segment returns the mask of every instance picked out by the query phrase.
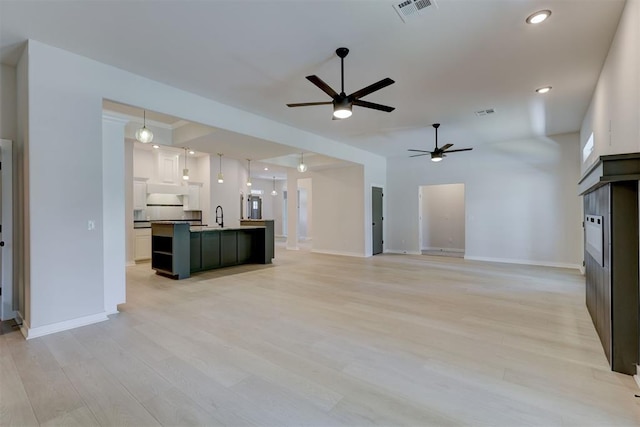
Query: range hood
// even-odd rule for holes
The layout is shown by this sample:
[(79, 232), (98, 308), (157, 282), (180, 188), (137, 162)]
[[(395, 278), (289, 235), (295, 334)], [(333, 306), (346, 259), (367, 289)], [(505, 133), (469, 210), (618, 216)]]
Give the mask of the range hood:
[(183, 195), (188, 195), (188, 187), (183, 185), (161, 184), (147, 183), (147, 194), (160, 194)]

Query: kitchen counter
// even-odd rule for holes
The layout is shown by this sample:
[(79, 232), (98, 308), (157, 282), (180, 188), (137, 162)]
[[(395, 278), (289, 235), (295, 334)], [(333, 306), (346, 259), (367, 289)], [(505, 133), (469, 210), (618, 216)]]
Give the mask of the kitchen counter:
[(235, 227), (203, 226), (191, 226), (188, 222), (180, 221), (152, 222), (152, 267), (158, 274), (177, 279), (187, 278), (193, 273), (213, 269), (251, 263), (267, 264), (271, 263), (274, 256), (274, 243), (273, 226), (256, 225)]
[(250, 226), (228, 227), (224, 227), (222, 228), (218, 226), (201, 226), (195, 225), (197, 226), (191, 226), (190, 229), (191, 232), (212, 231), (220, 231), (235, 230), (258, 229), (265, 229), (265, 226)]

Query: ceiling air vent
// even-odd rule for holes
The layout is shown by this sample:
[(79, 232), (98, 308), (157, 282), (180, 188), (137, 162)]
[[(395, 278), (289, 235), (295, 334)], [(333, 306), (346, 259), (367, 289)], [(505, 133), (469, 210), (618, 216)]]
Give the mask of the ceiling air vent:
[(495, 109), (491, 108), (491, 109), (480, 110), (475, 112), (476, 116), (480, 117), (483, 116), (489, 115), (495, 113)]
[(422, 14), (425, 10), (433, 6), (437, 7), (436, 0), (406, 0), (399, 3), (394, 4), (393, 6), (396, 11), (403, 22), (407, 23), (407, 19), (412, 19), (417, 17)]

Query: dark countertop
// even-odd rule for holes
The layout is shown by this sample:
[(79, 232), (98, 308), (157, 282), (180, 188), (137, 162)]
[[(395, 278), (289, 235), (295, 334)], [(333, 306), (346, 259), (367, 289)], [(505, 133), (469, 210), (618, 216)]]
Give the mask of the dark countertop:
[(261, 226), (246, 226), (230, 227), (226, 227), (222, 228), (218, 226), (207, 226), (203, 225), (201, 226), (195, 225), (190, 227), (190, 232), (217, 231), (229, 231), (236, 230), (259, 229), (264, 229), (267, 227)]

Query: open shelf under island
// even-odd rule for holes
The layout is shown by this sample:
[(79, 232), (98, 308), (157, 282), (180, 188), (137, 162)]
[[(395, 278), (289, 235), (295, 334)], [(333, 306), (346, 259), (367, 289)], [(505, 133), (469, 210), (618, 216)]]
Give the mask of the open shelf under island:
[(273, 220), (259, 220), (260, 223), (241, 221), (241, 227), (221, 227), (191, 226), (186, 222), (152, 222), (152, 257), (151, 264), (156, 273), (176, 279), (182, 279), (190, 277), (191, 273), (219, 268), (251, 263), (264, 264), (270, 264), (274, 256), (274, 233)]

